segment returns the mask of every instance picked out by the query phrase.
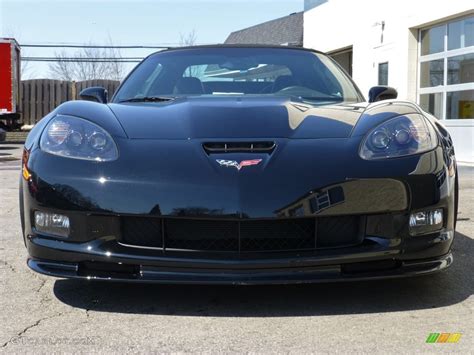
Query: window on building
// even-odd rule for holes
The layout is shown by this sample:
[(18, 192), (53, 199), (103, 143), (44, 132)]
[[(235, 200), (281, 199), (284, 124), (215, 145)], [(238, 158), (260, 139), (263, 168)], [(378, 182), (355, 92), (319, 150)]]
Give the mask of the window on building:
[(444, 38), (446, 30), (445, 29), (445, 25), (442, 25), (421, 31), (421, 55), (426, 55), (441, 52), (444, 50)]
[(378, 68), (378, 85), (388, 85), (388, 62), (384, 62), (386, 63), (379, 63)]
[(450, 50), (472, 46), (474, 45), (474, 18), (473, 17), (450, 23), (448, 25), (448, 50)]
[[(441, 119), (474, 119), (474, 16), (462, 18), (419, 31), (420, 33), (419, 82), (419, 104), (427, 111)], [(380, 81), (380, 64), (379, 66), (379, 83)]]

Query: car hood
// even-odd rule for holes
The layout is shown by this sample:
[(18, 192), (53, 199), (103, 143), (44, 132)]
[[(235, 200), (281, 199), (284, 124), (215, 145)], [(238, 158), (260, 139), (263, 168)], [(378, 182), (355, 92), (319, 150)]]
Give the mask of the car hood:
[(365, 104), (344, 104), (315, 106), (286, 98), (272, 97), (244, 97), (240, 96), (232, 97), (197, 97), (179, 98), (172, 101), (160, 103), (143, 103), (109, 104), (110, 108), (120, 122), (128, 137), (132, 139), (183, 139), (206, 138), (288, 138), (298, 139), (311, 138), (345, 138), (350, 136), (352, 130), (365, 108)]

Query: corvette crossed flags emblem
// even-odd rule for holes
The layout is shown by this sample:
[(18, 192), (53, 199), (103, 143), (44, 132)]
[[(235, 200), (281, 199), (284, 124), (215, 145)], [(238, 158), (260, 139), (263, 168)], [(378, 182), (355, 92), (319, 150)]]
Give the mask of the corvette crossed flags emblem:
[(216, 159), (217, 163), (225, 167), (234, 167), (239, 171), (244, 167), (248, 166), (257, 165), (262, 161), (262, 159), (244, 160), (239, 163), (237, 161), (233, 160), (228, 160)]

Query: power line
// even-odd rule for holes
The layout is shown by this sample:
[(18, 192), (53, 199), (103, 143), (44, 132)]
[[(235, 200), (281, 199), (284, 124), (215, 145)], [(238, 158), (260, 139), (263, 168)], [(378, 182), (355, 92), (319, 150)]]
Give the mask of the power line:
[[(135, 60), (90, 60), (84, 59), (86, 60), (60, 60), (61, 62), (70, 63), (82, 63), (80, 62), (87, 63), (138, 63), (141, 61)], [(58, 60), (50, 59), (22, 59), (22, 61), (27, 62), (58, 62)]]
[(57, 56), (51, 57), (43, 56), (45, 57), (35, 56), (26, 56), (22, 58), (33, 59), (49, 59), (60, 60), (64, 59), (69, 60), (76, 60), (89, 59), (94, 60), (92, 59), (111, 60), (141, 60), (145, 57), (139, 56), (141, 57), (123, 57), (119, 56), (111, 57), (85, 57), (81, 56), (77, 57), (67, 57)]
[(27, 62), (73, 62), (80, 63), (78, 62), (101, 63), (107, 63), (111, 62), (122, 63), (137, 63), (141, 62), (143, 58), (111, 58), (83, 58), (53, 57), (22, 57), (21, 60)]
[(164, 46), (134, 45), (121, 46), (117, 45), (87, 45), (65, 44), (20, 44), (21, 47), (40, 48), (94, 48), (117, 49), (166, 49), (171, 47), (168, 45)]

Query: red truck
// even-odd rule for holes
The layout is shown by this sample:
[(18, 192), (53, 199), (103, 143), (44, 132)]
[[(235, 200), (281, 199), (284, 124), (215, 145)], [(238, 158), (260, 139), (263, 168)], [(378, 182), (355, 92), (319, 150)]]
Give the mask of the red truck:
[(20, 47), (17, 41), (12, 38), (0, 38), (0, 129), (3, 128), (8, 129), (17, 128), (20, 115), (19, 109), (20, 99)]

